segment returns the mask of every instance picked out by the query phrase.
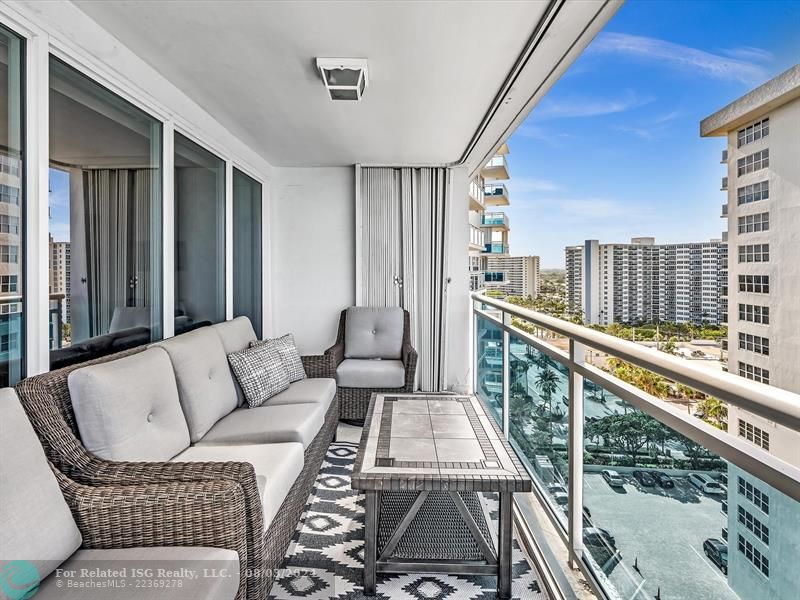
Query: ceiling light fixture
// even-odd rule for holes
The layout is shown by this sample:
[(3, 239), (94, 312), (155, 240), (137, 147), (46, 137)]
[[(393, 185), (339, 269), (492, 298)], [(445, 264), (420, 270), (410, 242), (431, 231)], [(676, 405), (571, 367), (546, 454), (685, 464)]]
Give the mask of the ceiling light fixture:
[(341, 100), (360, 101), (369, 83), (367, 59), (317, 58), (316, 63), (331, 100)]

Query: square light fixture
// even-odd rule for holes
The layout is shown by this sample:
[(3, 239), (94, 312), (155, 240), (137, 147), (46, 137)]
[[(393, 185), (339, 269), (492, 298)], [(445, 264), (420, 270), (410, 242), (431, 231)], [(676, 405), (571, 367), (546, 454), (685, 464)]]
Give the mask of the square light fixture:
[(317, 58), (316, 63), (324, 83), (332, 100), (341, 100), (360, 101), (369, 82), (367, 59)]

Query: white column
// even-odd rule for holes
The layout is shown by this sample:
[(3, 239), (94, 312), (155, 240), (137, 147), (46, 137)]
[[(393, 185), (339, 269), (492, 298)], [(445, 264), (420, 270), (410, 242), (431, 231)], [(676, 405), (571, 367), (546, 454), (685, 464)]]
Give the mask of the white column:
[(582, 557), (583, 547), (582, 529), (583, 525), (582, 519), (583, 465), (583, 394), (584, 378), (575, 370), (574, 365), (585, 365), (585, 347), (570, 338), (569, 401), (569, 423), (568, 446), (569, 461), (568, 504), (568, 531), (570, 566)]

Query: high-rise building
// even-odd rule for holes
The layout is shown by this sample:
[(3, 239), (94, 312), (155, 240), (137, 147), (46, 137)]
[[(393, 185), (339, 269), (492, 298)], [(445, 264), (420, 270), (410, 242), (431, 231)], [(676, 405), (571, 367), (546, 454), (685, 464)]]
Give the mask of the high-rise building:
[[(727, 297), (729, 309), (728, 370), (743, 377), (800, 393), (800, 371), (796, 364), (800, 341), (800, 269), (798, 247), (800, 224), (800, 64), (737, 99), (700, 123), (701, 136), (725, 136), (728, 142), (720, 160), (728, 169), (721, 186), (728, 194), (721, 214), (727, 221), (727, 238), (731, 249), (728, 268)], [(797, 546), (795, 502), (750, 474), (732, 465), (729, 469), (728, 500), (729, 584), (741, 597), (786, 597), (797, 589), (793, 568), (785, 550)], [(728, 407), (728, 431), (796, 466), (800, 465), (800, 435), (779, 424), (732, 405)]]
[(70, 275), (70, 242), (54, 241), (52, 235), (49, 236), (50, 258), (50, 295), (60, 300), (62, 321), (65, 323), (70, 323), (70, 290), (71, 286)]
[(525, 298), (536, 298), (539, 292), (540, 280), (540, 258), (536, 256), (489, 256), (487, 261), (486, 282), (487, 290), (498, 290), (510, 296), (517, 296)]
[(504, 142), (492, 159), (485, 164), (481, 171), (470, 184), (469, 191), (470, 209), (469, 213), (470, 233), (470, 289), (474, 291), (490, 287), (486, 283), (487, 259), (490, 257), (507, 256), (509, 251), (508, 240), (509, 223), (506, 215), (494, 207), (509, 205), (509, 196), (506, 186), (501, 182), (510, 178), (506, 156), (509, 152), (508, 146)]
[(581, 314), (587, 323), (600, 324), (668, 321), (678, 323), (719, 324), (724, 318), (720, 301), (720, 272), (727, 262), (727, 246), (719, 240), (691, 243), (669, 244), (656, 244), (653, 237), (632, 238), (630, 244), (601, 244), (596, 240), (588, 240), (581, 246), (565, 247), (566, 275), (566, 299), (568, 310), (576, 314)]
[(0, 153), (0, 362), (6, 362), (17, 356), (22, 333), (22, 313), (23, 291), (21, 253), (21, 211), (20, 207), (21, 187), (21, 172), (19, 158)]

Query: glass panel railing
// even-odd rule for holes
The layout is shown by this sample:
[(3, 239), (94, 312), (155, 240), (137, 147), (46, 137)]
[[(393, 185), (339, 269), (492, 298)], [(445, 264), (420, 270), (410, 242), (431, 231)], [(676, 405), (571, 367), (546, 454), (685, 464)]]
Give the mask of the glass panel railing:
[(556, 510), (559, 519), (566, 523), (566, 513), (568, 501), (567, 483), (568, 479), (568, 371), (566, 367), (517, 337), (511, 335), (509, 347), (509, 440)]
[(476, 370), (477, 374), (476, 389), (477, 394), (489, 408), (490, 412), (502, 428), (503, 421), (503, 333), (501, 328), (490, 320), (479, 315), (477, 319), (476, 342)]
[(797, 502), (774, 490), (749, 473), (725, 461), (693, 441), (591, 382), (584, 382), (584, 445), (583, 486), (584, 502), (583, 537), (587, 562), (610, 598), (643, 599), (647, 598), (745, 600), (797, 598), (797, 584), (790, 572), (800, 558), (800, 535), (795, 525), (800, 515)]

